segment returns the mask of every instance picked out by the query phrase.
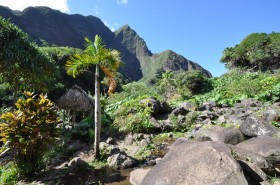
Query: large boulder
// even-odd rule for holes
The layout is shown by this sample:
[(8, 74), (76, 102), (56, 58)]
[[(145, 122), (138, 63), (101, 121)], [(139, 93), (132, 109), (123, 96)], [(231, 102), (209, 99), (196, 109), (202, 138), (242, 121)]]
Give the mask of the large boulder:
[(235, 159), (239, 161), (241, 160), (244, 161), (248, 161), (253, 164), (255, 165), (266, 173), (269, 174), (273, 174), (275, 173), (275, 169), (274, 169), (272, 164), (263, 156), (254, 152), (255, 151), (249, 151), (245, 149), (247, 148), (241, 148), (236, 146), (231, 145), (230, 148), (231, 146), (232, 153)]
[(176, 116), (180, 115), (184, 115), (184, 116), (189, 112), (193, 111), (197, 109), (197, 108), (198, 107), (193, 104), (188, 102), (184, 102), (180, 104), (179, 105), (179, 106), (174, 109), (171, 114)]
[(249, 184), (260, 184), (258, 183), (263, 182), (267, 180), (268, 180), (268, 178), (266, 174), (257, 166), (255, 164), (248, 162), (250, 161), (245, 161), (239, 160), (241, 161), (238, 161), (242, 168), (245, 176)]
[(90, 165), (79, 157), (77, 157), (73, 158), (73, 159), (69, 161), (68, 165), (68, 169), (71, 168), (71, 169), (75, 169), (88, 168), (89, 166)]
[(131, 172), (130, 174), (130, 178), (129, 180), (132, 185), (140, 185), (142, 181), (145, 176), (149, 171), (151, 169), (147, 169), (139, 168), (141, 169), (136, 169)]
[(171, 112), (171, 108), (169, 106), (166, 102), (161, 102), (154, 97), (149, 97), (151, 98), (144, 99), (140, 101), (140, 105), (141, 104), (145, 106), (147, 106), (151, 108), (151, 111), (153, 115), (162, 114), (166, 114), (170, 112)]
[(245, 149), (251, 152), (253, 152), (263, 156), (276, 168), (280, 169), (280, 139), (267, 136), (262, 136), (254, 138), (253, 138), (238, 144), (237, 147)]
[(153, 185), (157, 184), (164, 185), (197, 185), (208, 184), (247, 185), (247, 182), (240, 166), (234, 159), (231, 154), (230, 148), (225, 144), (221, 142), (193, 142), (186, 139), (178, 139), (171, 148), (169, 152), (162, 160), (162, 161), (152, 168), (148, 173), (143, 180), (141, 184), (144, 185)]
[(120, 152), (118, 153), (113, 155), (109, 157), (108, 158), (107, 160), (110, 168), (113, 169), (123, 169), (135, 167), (137, 164), (137, 160), (136, 160), (129, 156), (125, 153), (124, 152)]
[(226, 128), (217, 126), (213, 126), (213, 127), (206, 129), (201, 129), (197, 132), (196, 132), (194, 136), (195, 140), (200, 141), (205, 141), (205, 138), (207, 138), (207, 140), (218, 141), (226, 143), (235, 145), (243, 141), (244, 141), (244, 137), (242, 133), (238, 129), (234, 127), (230, 127)]
[(259, 119), (255, 117), (249, 117), (240, 125), (240, 129), (243, 134), (247, 136), (253, 137), (260, 136), (265, 136), (263, 135), (270, 136), (280, 136), (280, 129), (268, 123), (261, 119)]

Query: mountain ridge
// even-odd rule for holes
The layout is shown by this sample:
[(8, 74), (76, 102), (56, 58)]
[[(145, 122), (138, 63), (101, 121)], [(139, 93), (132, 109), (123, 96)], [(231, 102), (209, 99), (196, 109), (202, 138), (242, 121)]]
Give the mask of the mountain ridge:
[[(151, 75), (151, 71), (154, 71), (153, 68), (158, 67), (154, 60), (158, 54), (153, 54), (148, 48), (144, 39), (139, 36), (136, 31), (132, 29), (129, 25), (125, 25), (118, 29), (117, 31), (113, 32), (102, 22), (100, 18), (91, 15), (85, 16), (78, 14), (66, 14), (56, 10), (46, 7), (29, 7), (21, 11), (15, 11), (6, 7), (0, 6), (0, 16), (7, 18), (28, 34), (31, 40), (35, 42), (40, 46), (47, 44), (51, 45), (75, 47), (76, 48), (84, 49), (84, 38), (87, 37), (93, 40), (93, 36), (97, 34), (101, 36), (107, 47), (119, 50), (122, 54), (122, 59), (126, 64), (120, 70), (124, 76), (132, 80), (136, 81), (142, 78), (150, 78), (146, 75)], [(198, 66), (193, 68), (201, 71), (208, 77), (212, 76), (210, 72), (203, 68), (198, 63), (191, 63)], [(173, 61), (178, 65), (186, 65), (179, 62)], [(185, 68), (181, 66), (180, 69), (187, 70), (191, 68)], [(172, 63), (172, 59), (168, 61), (163, 61), (163, 63), (167, 62)], [(187, 59), (180, 55), (186, 61), (192, 62)], [(178, 55), (175, 51), (173, 55)], [(160, 68), (164, 71), (166, 69)], [(179, 56), (174, 58), (180, 58)]]

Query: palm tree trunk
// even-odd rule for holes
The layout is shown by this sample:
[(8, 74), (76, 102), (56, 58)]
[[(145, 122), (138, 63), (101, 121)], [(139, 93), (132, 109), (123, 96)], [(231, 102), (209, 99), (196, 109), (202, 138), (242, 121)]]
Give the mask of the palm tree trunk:
[(97, 65), (96, 64), (95, 82), (95, 110), (94, 114), (95, 128), (95, 141), (94, 145), (95, 159), (97, 159), (98, 160), (100, 156), (99, 146), (100, 140), (101, 121), (101, 115), (100, 98), (100, 92), (99, 75), (99, 66)]

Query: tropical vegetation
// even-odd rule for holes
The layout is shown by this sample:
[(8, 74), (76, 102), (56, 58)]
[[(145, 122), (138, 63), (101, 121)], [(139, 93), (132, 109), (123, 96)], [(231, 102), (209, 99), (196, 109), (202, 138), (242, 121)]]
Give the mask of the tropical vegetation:
[[(94, 42), (85, 37), (85, 50), (68, 47), (39, 47), (34, 43), (29, 41), (29, 36), (8, 20), (0, 17), (0, 114), (0, 155), (9, 154), (13, 158), (12, 162), (0, 166), (0, 184), (14, 184), (21, 178), (42, 173), (48, 170), (53, 158), (68, 159), (74, 156), (75, 150), (68, 146), (71, 141), (80, 141), (94, 146), (95, 160), (89, 163), (92, 168), (108, 168), (106, 151), (101, 148), (100, 143), (102, 137), (117, 136), (123, 139), (125, 135), (137, 133), (155, 135), (152, 139), (155, 144), (148, 144), (139, 151), (136, 157), (141, 161), (149, 158), (161, 142), (173, 142), (174, 138), (181, 137), (196, 127), (196, 121), (200, 114), (198, 109), (203, 103), (212, 101), (219, 107), (230, 107), (245, 99), (250, 98), (270, 104), (280, 101), (280, 33), (254, 33), (249, 35), (236, 46), (225, 48), (221, 60), (229, 70), (225, 75), (211, 78), (200, 70), (187, 71), (182, 69), (175, 71), (169, 69), (159, 68), (153, 63), (154, 69), (144, 68), (146, 74), (141, 81), (133, 82), (123, 76), (118, 70), (122, 64), (120, 52), (106, 47), (100, 35), (95, 35)], [(63, 93), (76, 84), (80, 86), (93, 97), (95, 102), (94, 106), (95, 112), (93, 116), (81, 112), (77, 112), (77, 123), (73, 123), (64, 115), (70, 115), (69, 110), (58, 110), (56, 104)], [(154, 108), (151, 101), (156, 101), (161, 106), (166, 105), (171, 111), (163, 113), (164, 118), (160, 117), (158, 122), (154, 121)], [(192, 113), (182, 118), (172, 111), (183, 103), (190, 103)], [(155, 124), (159, 125), (168, 118), (170, 126), (168, 132), (160, 127), (155, 128)], [(168, 51), (154, 60), (159, 62), (161, 57), (171, 59), (175, 54)], [(272, 125), (279, 128), (280, 118), (273, 120)]]

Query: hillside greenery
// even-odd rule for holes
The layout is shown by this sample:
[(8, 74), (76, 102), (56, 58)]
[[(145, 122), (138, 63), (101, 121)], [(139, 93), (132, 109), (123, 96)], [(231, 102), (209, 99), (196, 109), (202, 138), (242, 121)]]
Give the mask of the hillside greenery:
[[(69, 47), (40, 47), (29, 41), (28, 35), (7, 20), (0, 17), (0, 99), (0, 143), (1, 147), (0, 152), (13, 151), (13, 162), (0, 167), (0, 184), (15, 184), (19, 177), (37, 174), (43, 171), (50, 160), (55, 157), (59, 157), (68, 159), (74, 155), (67, 147), (70, 140), (80, 140), (84, 142), (92, 143), (95, 137), (93, 122), (93, 118), (82, 112), (78, 112), (78, 123), (71, 123), (70, 119), (65, 119), (65, 112), (56, 109), (56, 102), (66, 90), (77, 84), (90, 94), (94, 94), (93, 90), (95, 77), (90, 71), (73, 78), (67, 74), (65, 68), (66, 61), (74, 55), (79, 56), (85, 54), (82, 50)], [(280, 102), (280, 33), (255, 33), (248, 36), (238, 45), (225, 49), (221, 60), (231, 71), (219, 77), (212, 78), (199, 69), (190, 71), (180, 69), (172, 70), (176, 63), (171, 60), (175, 55), (172, 51), (167, 51), (151, 59), (150, 70), (145, 67), (146, 75), (142, 80), (135, 82), (130, 82), (119, 73), (115, 73), (115, 81), (118, 86), (117, 92), (109, 96), (107, 83), (110, 82), (110, 78), (105, 78), (101, 83), (101, 95), (102, 125), (101, 136), (122, 135), (130, 133), (144, 133), (153, 134), (160, 131), (155, 131), (152, 119), (153, 111), (148, 99), (155, 99), (161, 103), (165, 102), (173, 109), (183, 102), (190, 102), (193, 106), (194, 113), (184, 120), (185, 125), (179, 125), (179, 116), (168, 115), (172, 123), (173, 133), (189, 131), (194, 128), (196, 119), (200, 113), (196, 109), (205, 102), (213, 101), (219, 106), (232, 106), (244, 99), (252, 98), (262, 102), (271, 103)], [(169, 136), (162, 133), (154, 139), (160, 140)], [(272, 123), (279, 128), (279, 119)], [(73, 70), (69, 64), (67, 70)], [(89, 71), (95, 69), (88, 66)], [(187, 67), (192, 68), (191, 62)], [(16, 98), (18, 102), (14, 105)], [(169, 63), (161, 62), (165, 60)]]
[(48, 60), (47, 56), (41, 52), (40, 53), (36, 44), (29, 41), (28, 35), (16, 26), (0, 16), (0, 51), (1, 49), (0, 56), (0, 76), (1, 82), (6, 84), (6, 88), (13, 92), (13, 98), (14, 103), (18, 95), (21, 92), (25, 90), (48, 92), (53, 85), (53, 78), (55, 78), (56, 73), (56, 69), (54, 64)]
[(273, 32), (269, 34), (265, 33), (253, 33), (249, 35), (244, 39), (239, 44), (234, 47), (230, 47), (226, 48), (223, 52), (223, 56), (220, 58), (221, 62), (225, 63), (227, 68), (232, 69), (236, 68), (240, 68), (248, 70), (249, 69), (255, 71), (265, 71), (270, 70), (279, 69), (280, 65), (280, 33)]

